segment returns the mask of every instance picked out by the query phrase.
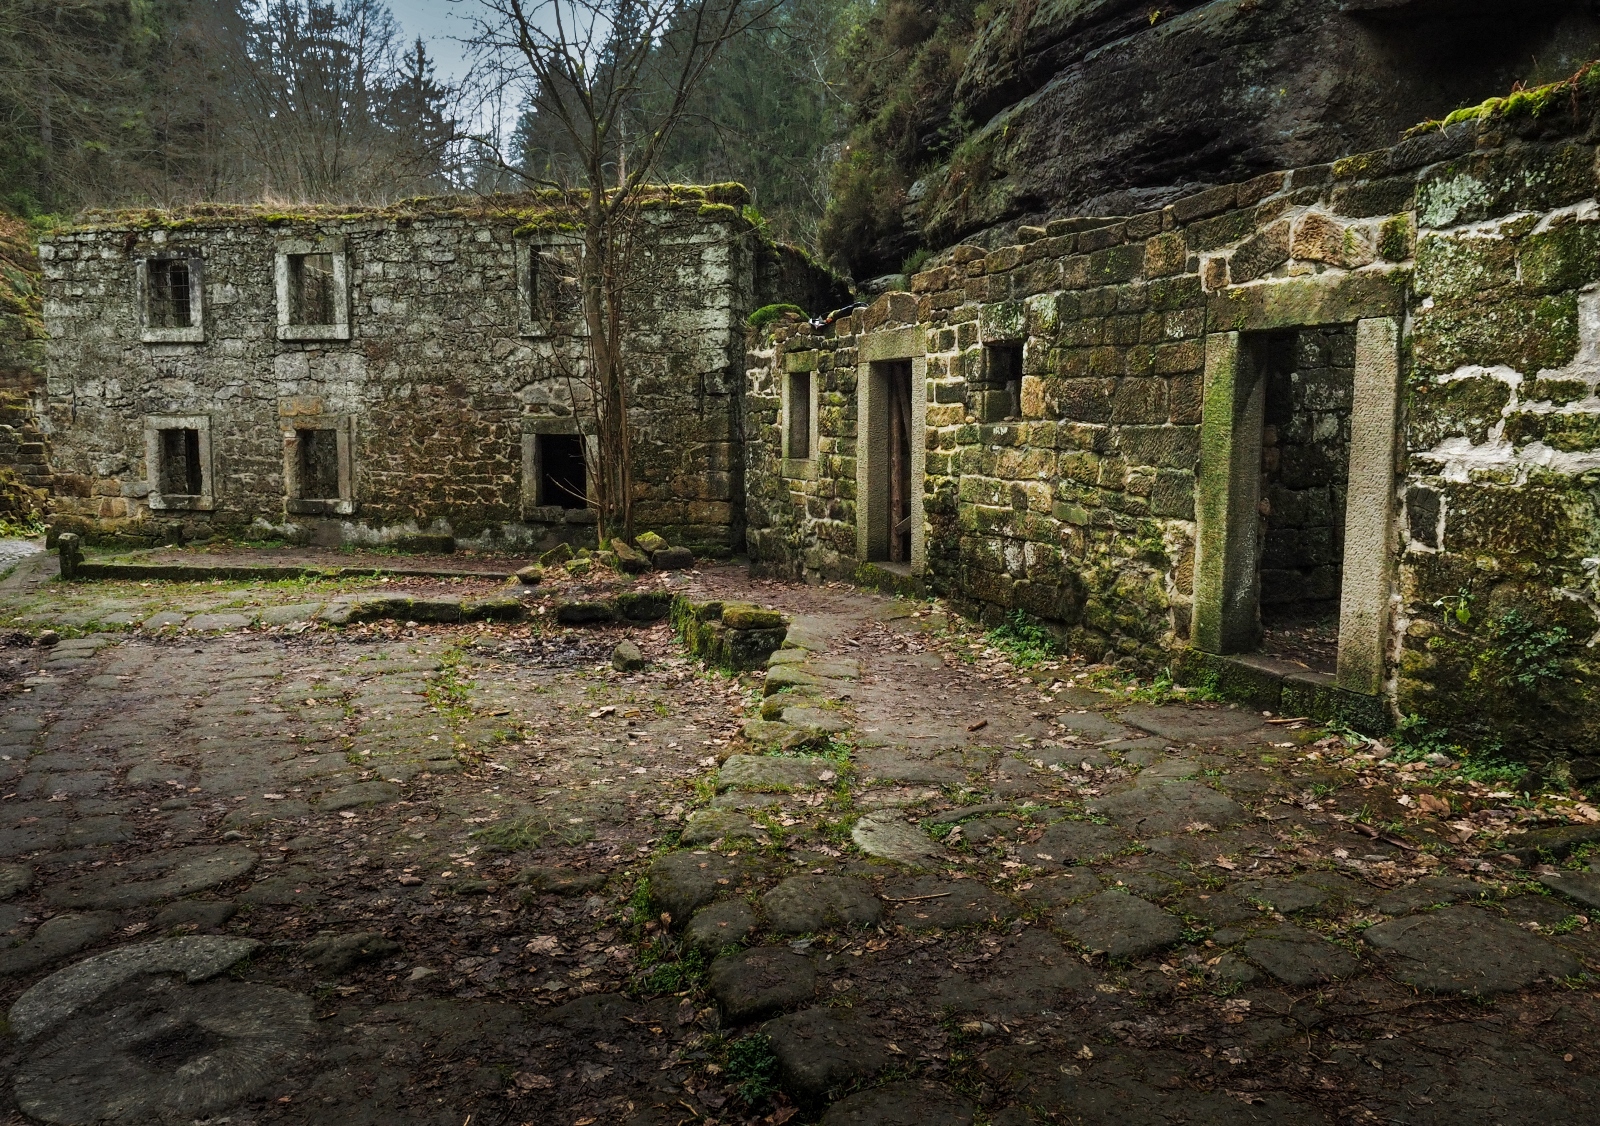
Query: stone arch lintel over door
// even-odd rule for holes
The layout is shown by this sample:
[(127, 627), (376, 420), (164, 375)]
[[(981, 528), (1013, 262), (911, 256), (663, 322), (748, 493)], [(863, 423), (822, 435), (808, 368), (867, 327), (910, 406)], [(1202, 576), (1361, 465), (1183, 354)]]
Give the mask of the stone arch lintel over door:
[(886, 443), (874, 440), (884, 432), (884, 413), (887, 409), (881, 376), (885, 365), (907, 361), (911, 366), (910, 403), (911, 408), (909, 493), (910, 543), (909, 571), (915, 575), (924, 572), (926, 561), (924, 495), (926, 468), (926, 416), (927, 410), (926, 331), (918, 326), (873, 331), (863, 337), (858, 351), (857, 484), (857, 559), (862, 562), (874, 561), (890, 533), (886, 523), (887, 455)]
[(1209, 306), (1196, 512), (1197, 549), (1192, 644), (1204, 653), (1225, 654), (1250, 650), (1256, 641), (1261, 442), (1265, 386), (1245, 340), (1253, 334), (1341, 324), (1355, 325), (1355, 364), (1336, 679), (1341, 689), (1371, 696), (1382, 694), (1394, 580), (1396, 489), (1400, 379), (1400, 325), (1404, 304), (1404, 275), (1346, 275), (1333, 278), (1297, 279), (1226, 290), (1213, 296)]

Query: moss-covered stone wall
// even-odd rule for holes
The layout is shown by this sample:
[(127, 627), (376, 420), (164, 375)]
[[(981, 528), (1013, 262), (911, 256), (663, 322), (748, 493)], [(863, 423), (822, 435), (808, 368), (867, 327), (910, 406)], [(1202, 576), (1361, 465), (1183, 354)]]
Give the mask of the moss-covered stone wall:
[[(1188, 645), (1193, 594), (1196, 472), (1207, 335), (1392, 316), (1395, 292), (1403, 294), (1402, 464), (1393, 501), (1397, 527), (1385, 692), (1396, 715), (1417, 713), (1460, 740), (1570, 756), (1594, 744), (1600, 712), (1591, 642), (1600, 636), (1600, 224), (1588, 94), (1575, 114), (1568, 102), (1537, 118), (1488, 117), (1421, 134), (1383, 151), (1204, 191), (1159, 210), (1128, 217), (1062, 220), (1022, 230), (1019, 244), (990, 250), (964, 245), (944, 251), (910, 285), (820, 330), (801, 324), (774, 325), (750, 341), (746, 451), (751, 555), (760, 568), (821, 578), (855, 572), (855, 363), (867, 336), (890, 323), (914, 324), (925, 340), (927, 368), (926, 584), (990, 619), (1019, 608), (1053, 623), (1079, 652), (1148, 670)], [(810, 466), (780, 458), (781, 373), (813, 367), (821, 380), (820, 451)], [(1022, 377), (1014, 391), (995, 386), (987, 345), (1021, 345)]]

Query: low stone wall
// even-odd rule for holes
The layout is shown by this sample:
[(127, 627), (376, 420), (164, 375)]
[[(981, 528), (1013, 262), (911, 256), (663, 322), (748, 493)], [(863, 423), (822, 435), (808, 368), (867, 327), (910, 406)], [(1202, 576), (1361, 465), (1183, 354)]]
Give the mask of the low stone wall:
[[(1349, 458), (1369, 472), (1352, 489), (1345, 527), (1366, 514), (1356, 551), (1366, 553), (1362, 592), (1346, 577), (1342, 623), (1369, 618), (1373, 686), (1400, 715), (1416, 713), (1459, 739), (1572, 757), (1600, 734), (1591, 639), (1600, 636), (1600, 512), (1600, 226), (1590, 97), (1531, 118), (1492, 117), (1421, 135), (1383, 151), (1216, 188), (1135, 217), (1057, 220), (996, 251), (958, 245), (912, 279), (912, 293), (890, 294), (822, 329), (790, 322), (750, 338), (746, 397), (748, 541), (758, 571), (819, 579), (858, 571), (859, 379), (888, 337), (911, 334), (925, 365), (923, 552), (912, 573), (989, 621), (1018, 609), (1053, 623), (1077, 651), (1139, 669), (1163, 665), (1189, 645), (1194, 627), (1204, 465), (1229, 451), (1205, 447), (1212, 391), (1230, 392), (1256, 347), (1277, 333), (1371, 325), (1366, 344), (1398, 339), (1399, 386), (1357, 355), (1355, 406), (1324, 405), (1333, 426), (1339, 411), (1356, 411)], [(785, 387), (795, 372), (811, 372), (817, 388), (815, 451), (806, 463), (784, 460)], [(1021, 348), (1019, 377), (1008, 383), (1004, 350)], [(1392, 386), (1387, 407), (1362, 388)], [(1293, 502), (1267, 481), (1263, 501)], [(1388, 427), (1393, 455), (1372, 452)], [(1341, 683), (1352, 680), (1341, 635)], [(1257, 584), (1258, 554), (1241, 581)]]

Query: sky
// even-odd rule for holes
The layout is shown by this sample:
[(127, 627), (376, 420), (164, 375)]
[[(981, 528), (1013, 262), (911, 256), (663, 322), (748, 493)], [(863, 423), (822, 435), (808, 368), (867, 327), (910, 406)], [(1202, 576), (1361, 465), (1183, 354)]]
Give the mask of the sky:
[(452, 39), (470, 36), (471, 26), (465, 15), (473, 6), (469, 0), (465, 3), (452, 3), (447, 0), (388, 0), (388, 5), (403, 29), (407, 41), (419, 35), (428, 41), (429, 54), (434, 59), (440, 79), (453, 81), (465, 74), (468, 68), (463, 46)]

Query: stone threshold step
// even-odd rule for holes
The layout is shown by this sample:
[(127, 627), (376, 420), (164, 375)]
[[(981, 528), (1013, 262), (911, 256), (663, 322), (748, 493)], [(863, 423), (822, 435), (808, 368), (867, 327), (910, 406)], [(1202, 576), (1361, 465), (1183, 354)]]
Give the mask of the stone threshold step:
[(1393, 729), (1389, 703), (1384, 697), (1363, 694), (1340, 688), (1331, 674), (1304, 670), (1296, 665), (1257, 654), (1218, 655), (1191, 648), (1179, 651), (1172, 664), (1174, 682), (1184, 687), (1205, 687), (1225, 699), (1283, 715), (1303, 716), (1321, 722), (1338, 722), (1369, 736), (1381, 736)]

